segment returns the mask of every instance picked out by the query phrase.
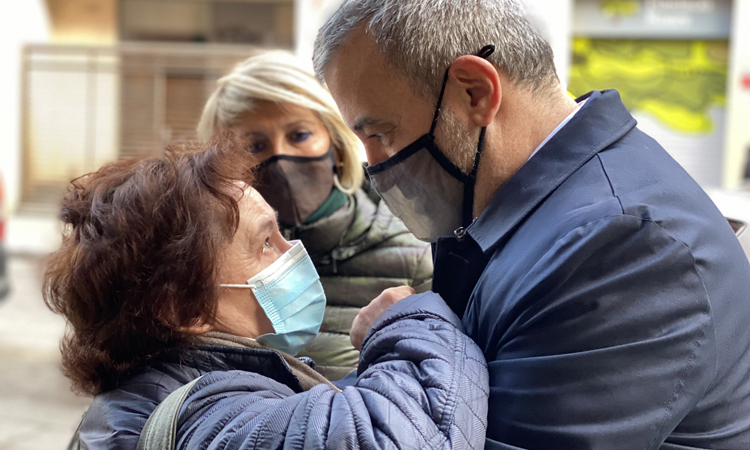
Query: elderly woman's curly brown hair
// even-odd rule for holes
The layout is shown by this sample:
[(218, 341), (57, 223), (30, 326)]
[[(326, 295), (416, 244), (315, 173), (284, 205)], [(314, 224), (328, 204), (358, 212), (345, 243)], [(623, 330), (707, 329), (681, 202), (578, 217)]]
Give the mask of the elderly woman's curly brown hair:
[(114, 162), (73, 181), (63, 202), (60, 217), (65, 225), (62, 245), (49, 261), (44, 282), (44, 298), (49, 308), (67, 318), (69, 328), (62, 344), (63, 368), (77, 392), (94, 395), (114, 387), (122, 376), (139, 368), (162, 352), (190, 344), (190, 335), (182, 330), (190, 326), (211, 321), (215, 313), (218, 290), (217, 271), (220, 249), (232, 240), (240, 218), (237, 202), (238, 180), (251, 185), (254, 160), (241, 144), (227, 138), (214, 143), (167, 149), (162, 157)]

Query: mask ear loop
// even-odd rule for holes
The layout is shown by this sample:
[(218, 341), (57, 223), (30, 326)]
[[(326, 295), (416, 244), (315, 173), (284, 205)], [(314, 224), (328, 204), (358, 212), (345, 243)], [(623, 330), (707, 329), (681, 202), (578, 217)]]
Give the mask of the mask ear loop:
[[(462, 219), (463, 227), (455, 231), (456, 236), (463, 235), (465, 230), (473, 221), (473, 216), (474, 194), (477, 174), (485, 139), (486, 131), (486, 127), (482, 127), (478, 143), (473, 166), (472, 171), (469, 175), (470, 181), (465, 183), (463, 204)], [(429, 135), (434, 140), (434, 134), (439, 119), (450, 70), (450, 66), (446, 70), (437, 103)], [(490, 44), (483, 47), (475, 56), (486, 59), (495, 52), (495, 46)]]
[(219, 284), (220, 287), (226, 288), (247, 289), (255, 289), (256, 287), (255, 285), (251, 285), (245, 284), (244, 285), (238, 284)]
[[(472, 171), (469, 175), (471, 181), (469, 185), (465, 186), (464, 193), (463, 211), (462, 218), (464, 224), (463, 229), (469, 226), (473, 221), (473, 217), (474, 195), (478, 171), (479, 166), (484, 147), (486, 132), (486, 127), (482, 127), (480, 133)], [(475, 55), (486, 60), (495, 50), (495, 45), (486, 45)], [(457, 236), (459, 230), (456, 231)], [(445, 89), (445, 84), (443, 90)], [(447, 72), (446, 79), (447, 81)], [(442, 101), (442, 93), (441, 98)]]
[(486, 127), (482, 127), (480, 133), (472, 171), (469, 175), (470, 181), (465, 185), (462, 218), (463, 230), (473, 223), (474, 218), (473, 215), (474, 200), (478, 169), (484, 144), (486, 132)]
[(442, 104), (443, 99), (446, 88), (449, 75), (450, 66), (448, 69), (446, 69), (440, 93), (438, 99), (429, 135), (434, 141), (434, 134), (440, 115)]
[[(449, 67), (445, 72), (445, 73), (437, 103), (429, 134), (434, 140), (434, 134), (440, 115), (443, 100), (449, 76), (450, 65)], [(486, 45), (475, 55), (486, 60), (495, 50), (495, 45)]]
[(343, 162), (339, 163), (336, 157), (337, 149), (332, 143), (329, 152), (333, 161), (333, 173), (334, 175), (333, 180), (333, 184), (335, 188), (343, 192), (347, 192), (346, 191), (340, 181), (340, 176), (343, 171)]

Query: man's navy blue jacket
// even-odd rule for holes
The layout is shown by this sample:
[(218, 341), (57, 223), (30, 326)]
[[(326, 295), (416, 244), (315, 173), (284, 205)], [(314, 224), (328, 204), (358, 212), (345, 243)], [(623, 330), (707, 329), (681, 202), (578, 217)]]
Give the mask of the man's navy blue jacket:
[(730, 227), (706, 194), (658, 143), (639, 130), (615, 91), (589, 93), (586, 105), (497, 194), (463, 239), (440, 239), (436, 248), (435, 288), (462, 315), (465, 329), (483, 351), (489, 363), (490, 387), (487, 449), (750, 449), (750, 265)]

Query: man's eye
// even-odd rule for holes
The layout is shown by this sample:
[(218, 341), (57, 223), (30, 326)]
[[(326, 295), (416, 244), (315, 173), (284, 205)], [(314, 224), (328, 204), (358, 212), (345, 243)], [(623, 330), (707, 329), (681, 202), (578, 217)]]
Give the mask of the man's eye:
[(269, 239), (266, 239), (263, 246), (263, 251), (270, 251), (272, 248)]
[(303, 142), (310, 138), (312, 134), (312, 132), (306, 131), (297, 131), (299, 132), (295, 132), (290, 135), (290, 139), (294, 142)]

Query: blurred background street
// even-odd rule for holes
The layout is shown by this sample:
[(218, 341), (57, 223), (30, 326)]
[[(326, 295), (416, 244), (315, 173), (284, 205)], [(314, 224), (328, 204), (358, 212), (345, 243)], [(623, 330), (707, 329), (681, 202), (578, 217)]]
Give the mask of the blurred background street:
[[(0, 450), (63, 450), (91, 399), (74, 396), (60, 370), (59, 342), (66, 323), (46, 309), (40, 291), (46, 257), (59, 246), (61, 230), (56, 210), (70, 180), (120, 158), (149, 156), (163, 151), (165, 144), (195, 139), (195, 129), (204, 104), (220, 77), (237, 63), (257, 53), (271, 49), (285, 49), (310, 62), (316, 31), (343, 0), (2, 0), (0, 6), (0, 225)], [(724, 215), (750, 223), (750, 0), (524, 0), (530, 20), (553, 47), (559, 78), (574, 97), (598, 89), (618, 89), (641, 129), (657, 139), (708, 192)], [(750, 232), (740, 239), (750, 255)], [(2, 299), (7, 281), (11, 292)]]
[(0, 408), (0, 450), (34, 450), (63, 449), (91, 399), (76, 396), (69, 390), (69, 384), (60, 371), (59, 341), (65, 325), (62, 319), (48, 311), (42, 301), (41, 286), (44, 258), (37, 256), (18, 256), (10, 256), (8, 263), (8, 273), (13, 282), (12, 292), (0, 304)]

